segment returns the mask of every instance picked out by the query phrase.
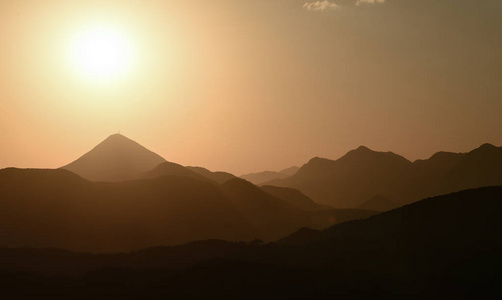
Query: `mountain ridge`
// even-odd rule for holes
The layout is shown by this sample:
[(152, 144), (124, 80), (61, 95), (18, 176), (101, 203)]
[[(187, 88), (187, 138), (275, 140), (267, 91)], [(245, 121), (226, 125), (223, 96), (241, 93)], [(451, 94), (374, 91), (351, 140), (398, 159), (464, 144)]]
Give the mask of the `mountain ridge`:
[(502, 184), (502, 148), (489, 144), (485, 144), (467, 153), (437, 152), (427, 159), (412, 162), (403, 157), (392, 152), (378, 152), (362, 146), (348, 152), (337, 160), (315, 157), (302, 166), (295, 175), (286, 178), (269, 181), (263, 184), (298, 189), (316, 202), (330, 205), (336, 208), (356, 208), (377, 195), (392, 199), (399, 205), (417, 201), (423, 198), (470, 188)]

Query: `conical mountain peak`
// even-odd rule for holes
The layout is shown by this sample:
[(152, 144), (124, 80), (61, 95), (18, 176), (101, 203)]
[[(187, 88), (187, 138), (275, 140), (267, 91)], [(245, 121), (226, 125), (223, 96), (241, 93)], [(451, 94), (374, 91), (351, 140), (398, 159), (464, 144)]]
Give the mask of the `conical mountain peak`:
[(115, 134), (113, 134), (109, 136), (96, 146), (97, 147), (104, 144), (113, 144), (117, 146), (124, 146), (124, 144), (135, 144), (139, 146), (145, 148), (136, 142), (119, 133)]
[(109, 181), (113, 182), (129, 180), (138, 178), (142, 174), (152, 169), (161, 163), (165, 162), (165, 159), (136, 142), (120, 134), (113, 134), (108, 137), (91, 150), (75, 161), (61, 168), (69, 170), (91, 181)]
[(126, 140), (133, 141), (123, 135), (119, 133), (115, 133), (117, 134), (113, 134), (107, 137), (104, 141), (111, 140)]

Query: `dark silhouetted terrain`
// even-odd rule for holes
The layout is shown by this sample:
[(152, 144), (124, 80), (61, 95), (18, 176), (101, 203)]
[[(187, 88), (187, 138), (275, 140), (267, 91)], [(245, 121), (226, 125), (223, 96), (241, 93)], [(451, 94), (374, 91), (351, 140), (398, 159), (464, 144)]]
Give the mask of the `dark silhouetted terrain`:
[(276, 239), (293, 232), (302, 227), (301, 223), (316, 228), (324, 228), (334, 223), (336, 219), (331, 219), (331, 215), (327, 213), (324, 215), (315, 214), (294, 206), (279, 198), (267, 193), (263, 190), (249, 182), (239, 178), (234, 178), (221, 185), (222, 190), (242, 216), (262, 232), (265, 239), (272, 240)]
[[(7, 298), (116, 299), (338, 299), (485, 299), (498, 292), (502, 269), (502, 217), (502, 175), (502, 148), (486, 144), (466, 154), (438, 152), (429, 159), (411, 162), (391, 152), (376, 152), (362, 146), (335, 161), (315, 157), (298, 170), (289, 169), (289, 177), (271, 180), (274, 185), (259, 186), (225, 172), (214, 172), (198, 167), (186, 167), (167, 161), (123, 136), (114, 134), (72, 164), (57, 170), (23, 169), (0, 169), (0, 287)], [(441, 193), (445, 195), (426, 198)]]
[(66, 170), (38, 170), (2, 169), (0, 173), (0, 229), (2, 233), (1, 245), (9, 246), (57, 247), (85, 251), (122, 251), (158, 245), (178, 244), (200, 239), (217, 238), (231, 240), (250, 240), (262, 236), (242, 216), (222, 192), (216, 184), (187, 177), (166, 176), (149, 180), (143, 180), (115, 183), (96, 183), (85, 180)]
[(0, 229), (2, 233), (1, 246), (56, 247), (84, 251), (123, 251), (158, 245), (171, 245), (197, 240), (215, 238), (235, 241), (261, 239), (268, 241), (280, 238), (304, 226), (321, 229), (340, 222), (367, 217), (377, 212), (366, 210), (338, 210), (310, 211), (298, 208), (288, 203), (295, 201), (280, 199), (241, 179), (235, 178), (220, 185), (179, 165), (165, 162), (154, 169), (170, 174), (150, 179), (112, 183), (99, 183), (88, 181), (66, 170), (6, 169), (0, 170)]
[(455, 191), (462, 189), (473, 188), (492, 185), (498, 185), (502, 184), (502, 147), (496, 147), (490, 144), (485, 144), (480, 147), (462, 156), (454, 167), (449, 170), (445, 177), (441, 180), (438, 188), (438, 192), (443, 193)]
[(231, 179), (236, 178), (234, 175), (226, 172), (217, 171), (215, 172), (210, 171), (207, 169), (200, 167), (187, 166), (186, 168), (207, 178), (217, 183), (223, 183)]
[(259, 185), (276, 179), (280, 179), (288, 177), (294, 175), (299, 169), (299, 167), (294, 166), (289, 168), (288, 168), (278, 172), (272, 171), (266, 171), (255, 173), (253, 173), (242, 175), (240, 177), (254, 184)]
[(107, 138), (91, 150), (75, 161), (61, 168), (66, 169), (84, 178), (92, 181), (111, 182), (115, 182), (136, 179), (142, 174), (152, 169), (161, 163), (165, 162), (165, 159), (147, 149), (136, 142), (120, 134), (114, 134)]
[(439, 152), (426, 160), (418, 160), (413, 163), (391, 152), (377, 152), (361, 146), (335, 161), (321, 158), (314, 158), (306, 164), (294, 175), (287, 178), (273, 180), (265, 184), (298, 189), (316, 202), (330, 205), (336, 208), (359, 208), (367, 201), (378, 195), (393, 200), (398, 205), (414, 202), (426, 197), (472, 188), (502, 184), (502, 148), (486, 144), (468, 153), (457, 153)]
[(208, 178), (185, 167), (175, 163), (169, 162), (165, 162), (158, 165), (151, 170), (141, 175), (139, 178), (158, 178), (164, 176), (173, 176), (186, 177), (195, 179), (203, 181), (213, 181)]
[(305, 210), (333, 209), (330, 206), (317, 204), (308, 197), (299, 191), (291, 188), (278, 187), (265, 185), (260, 187), (261, 189), (270, 194), (285, 201), (295, 207)]
[(499, 233), (502, 228), (502, 220), (499, 215), (502, 208), (502, 187), (487, 187), (430, 198), (362, 220), (343, 223), (322, 231), (303, 229), (277, 243), (266, 244), (254, 243), (240, 243), (211, 240), (170, 247), (157, 247), (128, 253), (108, 254), (86, 254), (54, 249), (0, 248), (0, 273), (4, 293), (15, 293), (17, 297), (40, 296), (108, 299), (112, 296), (125, 299), (171, 297), (177, 299), (377, 299), (495, 299), (498, 294), (502, 268), (502, 240)]
[(349, 152), (341, 158), (335, 161), (315, 157), (306, 164), (294, 175), (288, 178), (275, 180), (266, 184), (294, 188), (301, 191), (316, 202), (331, 205), (336, 208), (355, 208), (377, 194), (385, 195), (392, 194), (403, 188), (402, 180), (413, 164), (402, 157), (391, 152), (376, 152), (362, 146)]
[(400, 206), (388, 199), (380, 195), (376, 195), (367, 201), (362, 204), (359, 208), (361, 209), (365, 209), (379, 211), (383, 212), (386, 211), (393, 209)]
[(280, 171), (279, 172), (279, 173), (284, 174), (290, 176), (294, 175), (300, 168), (296, 166), (292, 166), (292, 167), (287, 168)]

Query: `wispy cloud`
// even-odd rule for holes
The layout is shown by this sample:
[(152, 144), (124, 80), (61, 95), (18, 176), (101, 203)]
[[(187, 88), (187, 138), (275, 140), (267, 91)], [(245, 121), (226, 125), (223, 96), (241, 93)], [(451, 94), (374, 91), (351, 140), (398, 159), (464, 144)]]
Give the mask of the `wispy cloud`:
[[(326, 0), (324, 1), (308, 2), (303, 5), (303, 9), (304, 8), (308, 10), (319, 11), (323, 11), (327, 9), (338, 9), (339, 7), (340, 6), (335, 3)], [(380, 1), (382, 0), (378, 0)]]
[(384, 0), (357, 0), (356, 5), (359, 5), (364, 3), (373, 4), (379, 3), (383, 3), (386, 1)]

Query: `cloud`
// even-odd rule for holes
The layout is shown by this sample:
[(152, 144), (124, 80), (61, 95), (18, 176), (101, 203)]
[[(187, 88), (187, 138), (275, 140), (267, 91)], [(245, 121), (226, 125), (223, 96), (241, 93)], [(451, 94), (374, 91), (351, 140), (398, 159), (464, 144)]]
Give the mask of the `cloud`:
[[(303, 5), (303, 9), (304, 8), (308, 10), (319, 11), (323, 11), (327, 9), (338, 9), (339, 7), (340, 6), (332, 2), (326, 0), (324, 1), (308, 2)], [(383, 0), (379, 0), (377, 1), (381, 1)]]
[(386, 1), (384, 0), (357, 0), (356, 5), (359, 5), (365, 3), (372, 4), (379, 3), (383, 3)]

